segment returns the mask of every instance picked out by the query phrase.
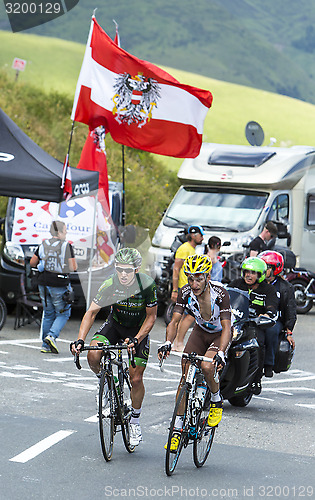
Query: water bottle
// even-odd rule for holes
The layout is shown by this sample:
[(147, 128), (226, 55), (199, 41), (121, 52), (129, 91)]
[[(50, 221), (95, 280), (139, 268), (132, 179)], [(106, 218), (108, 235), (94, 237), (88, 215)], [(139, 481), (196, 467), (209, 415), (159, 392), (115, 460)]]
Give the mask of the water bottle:
[(202, 406), (203, 403), (205, 398), (207, 387), (207, 385), (205, 381), (204, 381), (200, 383), (201, 384), (197, 386), (196, 393), (196, 399), (197, 397), (200, 402)]
[(120, 396), (120, 387), (118, 378), (115, 375), (114, 377), (114, 381), (118, 396), (119, 394)]

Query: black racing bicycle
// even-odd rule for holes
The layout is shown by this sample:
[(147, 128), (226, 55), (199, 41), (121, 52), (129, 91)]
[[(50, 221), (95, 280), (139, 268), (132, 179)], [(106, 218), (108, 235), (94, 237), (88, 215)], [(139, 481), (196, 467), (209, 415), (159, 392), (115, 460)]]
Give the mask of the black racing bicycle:
[[(131, 386), (128, 366), (122, 355), (123, 350), (128, 350), (128, 346), (124, 344), (110, 345), (106, 345), (99, 342), (97, 346), (85, 346), (82, 351), (97, 350), (103, 352), (101, 363), (98, 403), (98, 415), (100, 439), (102, 452), (106, 462), (111, 460), (113, 451), (114, 437), (117, 431), (121, 431), (123, 440), (126, 450), (130, 453), (134, 452), (135, 446), (130, 446), (130, 428), (131, 406), (130, 394)], [(79, 354), (76, 354), (74, 360), (78, 369), (81, 369)], [(128, 357), (133, 367), (135, 367), (133, 354), (128, 352)], [(117, 378), (114, 374), (114, 366), (117, 366)]]
[[(216, 427), (211, 427), (207, 425), (207, 420), (210, 407), (210, 390), (205, 381), (200, 367), (199, 366), (199, 361), (212, 362), (214, 359), (192, 353), (183, 353), (181, 357), (191, 363), (177, 398), (169, 430), (168, 440), (166, 448), (165, 468), (167, 476), (171, 476), (175, 470), (181, 451), (191, 443), (193, 444), (193, 459), (196, 467), (202, 467), (208, 458), (214, 438)], [(171, 451), (171, 444), (174, 431), (179, 434), (179, 443), (176, 452)], [(182, 421), (181, 428), (175, 427), (176, 416), (182, 416)], [(219, 379), (215, 372), (215, 380)]]

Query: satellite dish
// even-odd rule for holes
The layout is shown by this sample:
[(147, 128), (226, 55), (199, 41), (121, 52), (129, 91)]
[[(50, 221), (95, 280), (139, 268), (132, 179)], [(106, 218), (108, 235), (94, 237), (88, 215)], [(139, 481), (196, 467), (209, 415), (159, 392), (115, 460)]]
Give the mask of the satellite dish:
[(262, 128), (258, 123), (254, 121), (251, 121), (247, 123), (245, 130), (245, 134), (248, 141), (252, 146), (261, 146), (264, 140), (264, 133)]

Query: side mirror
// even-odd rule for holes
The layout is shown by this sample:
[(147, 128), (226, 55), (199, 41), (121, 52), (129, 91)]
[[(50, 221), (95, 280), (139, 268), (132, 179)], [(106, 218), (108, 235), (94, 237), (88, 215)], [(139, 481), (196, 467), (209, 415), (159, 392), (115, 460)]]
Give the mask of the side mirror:
[(278, 239), (284, 239), (289, 237), (290, 236), (290, 232), (289, 234), (287, 226), (285, 223), (278, 221), (273, 221), (277, 227), (278, 233), (277, 235)]

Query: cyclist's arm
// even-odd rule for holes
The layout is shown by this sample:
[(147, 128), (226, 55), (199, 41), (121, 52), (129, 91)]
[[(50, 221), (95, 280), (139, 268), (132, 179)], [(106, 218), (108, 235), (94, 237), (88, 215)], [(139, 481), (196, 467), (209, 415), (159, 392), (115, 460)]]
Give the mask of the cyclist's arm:
[(167, 327), (166, 332), (166, 341), (171, 341), (169, 342), (173, 343), (177, 333), (179, 323), (182, 317), (182, 313), (176, 312), (174, 312), (171, 321)]
[(220, 338), (220, 343), (219, 350), (225, 352), (227, 348), (231, 341), (231, 335), (232, 337), (231, 328), (231, 320), (229, 319), (221, 319), (222, 332)]
[[(91, 328), (94, 323), (96, 317), (101, 308), (101, 307), (92, 301), (92, 302), (88, 310), (84, 315), (82, 319), (81, 323), (77, 340), (81, 340), (85, 341), (87, 335)], [(72, 352), (79, 352), (81, 348), (73, 346), (72, 348)]]
[(173, 301), (176, 301), (177, 297), (179, 274), (181, 268), (184, 262), (184, 259), (179, 258), (175, 258), (174, 267), (173, 265), (172, 285), (172, 295), (171, 297)]

